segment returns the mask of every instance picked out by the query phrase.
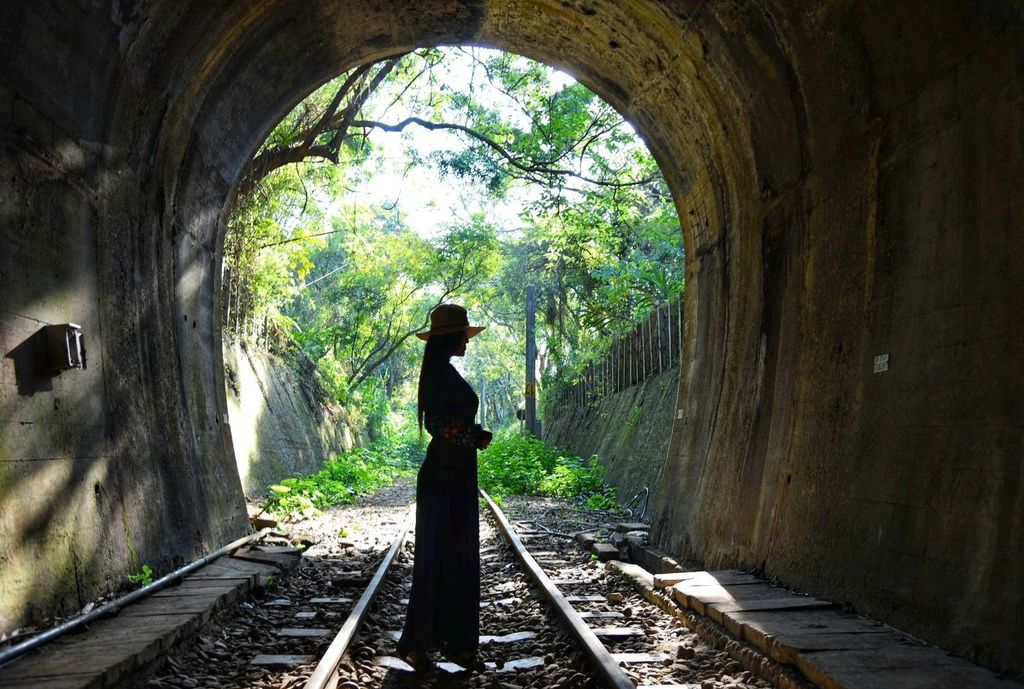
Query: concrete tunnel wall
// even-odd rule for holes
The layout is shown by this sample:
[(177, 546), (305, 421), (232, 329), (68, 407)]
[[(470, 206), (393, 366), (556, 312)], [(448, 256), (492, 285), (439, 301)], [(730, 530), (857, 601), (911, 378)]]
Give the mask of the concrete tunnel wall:
[[(344, 69), (418, 46), (469, 43), (501, 47), (566, 69), (622, 111), (647, 140), (674, 192), (688, 252), (685, 357), (661, 500), (654, 506), (654, 535), (662, 545), (718, 566), (756, 567), (792, 586), (835, 599), (994, 667), (1024, 674), (1024, 622), (1013, 613), (1024, 605), (1022, 422), (1024, 289), (1021, 8), (1009, 0), (914, 2), (761, 0), (429, 0), (364, 3), (332, 0), (49, 2), (0, 4), (0, 218), (0, 344), (4, 345), (0, 505), (0, 626), (14, 628), (38, 609), (73, 607), (115, 583), (140, 561), (163, 566), (212, 548), (246, 530), (241, 492), (232, 462), (216, 309), (223, 211), (240, 170), (277, 119), (317, 85)], [(82, 322), (90, 344), (90, 368), (42, 381), (16, 370), (23, 344), (40, 324)], [(873, 357), (890, 354), (889, 371), (873, 374)]]

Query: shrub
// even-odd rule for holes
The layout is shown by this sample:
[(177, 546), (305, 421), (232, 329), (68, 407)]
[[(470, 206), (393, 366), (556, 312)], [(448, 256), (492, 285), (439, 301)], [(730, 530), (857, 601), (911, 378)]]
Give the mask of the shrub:
[(510, 495), (538, 495), (570, 499), (583, 498), (589, 507), (597, 510), (617, 507), (614, 488), (604, 485), (604, 469), (596, 455), (586, 460), (549, 445), (534, 437), (524, 437), (510, 433), (496, 437), (489, 447), (479, 455), (478, 480), (481, 487), (493, 496)]
[(142, 565), (141, 570), (137, 572), (128, 575), (128, 582), (135, 585), (147, 586), (153, 583), (153, 569), (148, 565)]

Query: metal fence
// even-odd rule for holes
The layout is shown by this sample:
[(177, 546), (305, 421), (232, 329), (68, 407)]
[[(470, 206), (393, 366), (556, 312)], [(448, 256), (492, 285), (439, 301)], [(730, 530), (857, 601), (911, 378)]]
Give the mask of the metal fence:
[(583, 406), (587, 406), (635, 385), (678, 364), (680, 360), (683, 331), (683, 302), (681, 297), (678, 301), (659, 307), (625, 336), (613, 343), (602, 359), (587, 366), (573, 383), (559, 382), (545, 395), (544, 416), (550, 421)]

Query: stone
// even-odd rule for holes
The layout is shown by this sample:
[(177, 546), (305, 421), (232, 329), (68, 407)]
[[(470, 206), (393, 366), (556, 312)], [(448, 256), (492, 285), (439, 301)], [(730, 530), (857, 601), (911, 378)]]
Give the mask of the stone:
[(539, 668), (544, 666), (545, 662), (543, 657), (527, 657), (518, 659), (506, 660), (500, 668), (493, 662), (486, 662), (484, 667), (494, 672), (503, 673), (514, 672)]
[(635, 628), (609, 627), (611, 628), (592, 628), (591, 630), (597, 637), (602, 638), (616, 639), (625, 638), (635, 638), (644, 637), (645, 633), (641, 629)]
[(280, 638), (320, 638), (329, 636), (333, 633), (331, 629), (317, 628), (281, 628), (276, 631), (276, 636)]
[[(2, 675), (5, 680), (11, 682), (68, 675), (91, 675), (97, 677), (106, 685), (116, 685), (132, 673), (147, 666), (176, 644), (195, 633), (200, 624), (200, 616), (195, 614), (167, 615), (151, 616), (118, 616), (101, 620), (92, 624), (89, 629), (78, 635), (67, 635), (49, 644), (43, 654), (26, 656), (4, 666)], [(26, 686), (32, 686), (31, 680)]]
[(592, 552), (597, 555), (599, 561), (603, 562), (607, 562), (614, 559), (619, 559), (620, 555), (618, 549), (610, 543), (594, 543), (591, 548)]
[(625, 619), (626, 615), (621, 612), (591, 611), (587, 611), (578, 613), (581, 619)]
[(659, 578), (663, 581), (672, 581), (672, 584), (685, 583), (691, 586), (727, 586), (752, 585), (767, 585), (764, 579), (743, 572), (728, 570), (719, 570), (717, 571), (698, 571), (678, 572), (655, 575), (656, 582)]
[(611, 560), (605, 564), (605, 569), (609, 571), (614, 571), (629, 579), (631, 579), (639, 583), (641, 587), (648, 589), (653, 588), (653, 575), (641, 566), (633, 563), (623, 562), (616, 560)]
[(285, 668), (289, 669), (314, 662), (315, 657), (311, 655), (286, 655), (262, 654), (254, 657), (249, 664), (252, 666), (274, 668)]
[(682, 605), (710, 617), (719, 624), (723, 623), (723, 614), (736, 611), (825, 608), (835, 607), (832, 603), (807, 596), (797, 595), (783, 589), (766, 584), (737, 586), (728, 588), (704, 583), (696, 584), (681, 582), (671, 587), (673, 598)]
[(536, 638), (537, 633), (533, 631), (523, 631), (521, 632), (515, 632), (504, 635), (497, 636), (489, 635), (481, 635), (479, 638), (479, 645), (496, 644), (510, 644)]
[(890, 639), (896, 638), (889, 630), (873, 622), (834, 610), (791, 610), (759, 611), (740, 610), (723, 613), (723, 624), (729, 632), (753, 645), (780, 662), (787, 663), (785, 647), (803, 648), (802, 643), (833, 644), (838, 643), (841, 636), (851, 635), (855, 636), (883, 634)]
[(145, 617), (169, 615), (193, 614), (205, 621), (218, 609), (227, 603), (230, 597), (227, 592), (223, 592), (219, 595), (149, 598), (130, 606), (119, 613), (119, 617)]
[[(507, 598), (504, 598), (491, 601), (480, 601), (480, 607), (481, 609), (493, 606), (496, 607), (506, 607), (520, 602), (520, 599), (516, 597), (511, 597)], [(404, 604), (408, 604), (407, 599)]]
[(605, 602), (606, 600), (605, 596), (595, 595), (571, 595), (565, 596), (565, 600), (570, 603), (592, 603)]
[(650, 526), (641, 522), (629, 522), (627, 523), (620, 523), (615, 526), (615, 531), (622, 533), (633, 532), (649, 532)]
[(415, 671), (413, 667), (400, 658), (392, 656), (385, 655), (383, 656), (376, 656), (373, 661), (375, 665), (389, 669), (412, 673)]
[(232, 555), (233, 559), (270, 565), (282, 570), (292, 569), (302, 557), (302, 551), (293, 547), (268, 546), (242, 548)]
[(898, 687), (902, 689), (1020, 689), (1021, 684), (1007, 679), (998, 678), (990, 671), (947, 654), (936, 648), (918, 645), (902, 644), (867, 650), (824, 650), (798, 655), (797, 668), (822, 689), (875, 689), (879, 687)]
[(654, 574), (653, 579), (654, 587), (658, 589), (668, 588), (676, 584), (686, 580), (689, 573), (683, 572), (668, 572), (666, 573)]
[(666, 655), (658, 653), (653, 654), (649, 653), (612, 653), (612, 658), (621, 665), (642, 664), (663, 664), (666, 660), (671, 661), (670, 657)]

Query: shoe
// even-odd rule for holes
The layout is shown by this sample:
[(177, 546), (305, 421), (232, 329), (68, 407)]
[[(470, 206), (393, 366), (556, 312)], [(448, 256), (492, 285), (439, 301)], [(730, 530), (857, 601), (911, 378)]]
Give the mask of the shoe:
[(448, 655), (446, 653), (446, 659), (460, 666), (470, 672), (481, 672), (485, 670), (485, 664), (479, 658), (476, 652), (470, 651), (464, 651)]
[(436, 667), (430, 659), (426, 652), (414, 650), (404, 652), (400, 651), (397, 654), (402, 660), (408, 664), (418, 673), (426, 673), (431, 671)]

